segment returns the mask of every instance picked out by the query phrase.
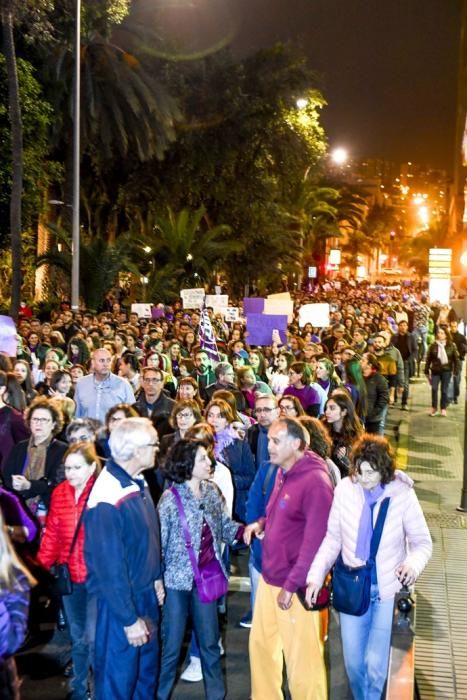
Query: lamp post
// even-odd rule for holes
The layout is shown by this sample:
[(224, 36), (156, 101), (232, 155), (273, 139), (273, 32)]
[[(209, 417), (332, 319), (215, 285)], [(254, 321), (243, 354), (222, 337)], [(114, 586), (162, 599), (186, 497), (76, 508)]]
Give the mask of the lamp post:
[(81, 4), (80, 0), (76, 0), (75, 29), (74, 58), (73, 114), (73, 180), (72, 203), (72, 263), (71, 286), (71, 307), (74, 312), (79, 310), (80, 253), (80, 218), (79, 213), (80, 195), (80, 45), (81, 23)]

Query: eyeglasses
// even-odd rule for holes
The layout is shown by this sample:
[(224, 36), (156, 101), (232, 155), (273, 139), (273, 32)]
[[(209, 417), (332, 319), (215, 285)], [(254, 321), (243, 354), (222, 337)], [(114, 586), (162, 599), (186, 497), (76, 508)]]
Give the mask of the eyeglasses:
[(143, 378), (143, 382), (149, 384), (154, 384), (164, 381), (160, 378), (145, 378), (147, 377)]
[(176, 417), (179, 418), (188, 419), (193, 417), (193, 413), (192, 412), (188, 412), (184, 413), (183, 412), (179, 412)]
[(31, 423), (35, 423), (40, 425), (43, 424), (47, 424), (52, 422), (52, 419), (50, 418), (46, 418), (32, 417), (30, 420)]
[(67, 439), (69, 444), (73, 444), (83, 442), (90, 442), (94, 440), (94, 436), (87, 434), (80, 434), (82, 435), (71, 436)]
[(258, 414), (264, 413), (269, 414), (275, 410), (277, 410), (274, 408), (264, 407), (262, 408), (256, 408), (255, 413)]
[(280, 409), (286, 412), (294, 411), (295, 410), (295, 406), (293, 405), (287, 405), (281, 404)]

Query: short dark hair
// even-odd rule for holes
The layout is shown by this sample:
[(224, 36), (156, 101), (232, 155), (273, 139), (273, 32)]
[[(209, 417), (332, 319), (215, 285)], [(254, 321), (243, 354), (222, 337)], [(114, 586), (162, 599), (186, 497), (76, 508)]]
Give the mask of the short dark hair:
[(178, 400), (173, 407), (171, 414), (169, 418), (169, 422), (172, 428), (177, 429), (176, 417), (182, 410), (187, 409), (191, 410), (195, 419), (195, 423), (200, 422), (202, 418), (201, 413), (200, 407), (196, 400)]
[(350, 454), (350, 460), (349, 475), (355, 478), (360, 472), (360, 467), (363, 462), (367, 461), (375, 471), (379, 472), (381, 476), (381, 483), (384, 485), (392, 481), (395, 477), (395, 459), (393, 450), (386, 437), (364, 433), (355, 442), (352, 447)]
[(276, 424), (280, 424), (284, 426), (286, 430), (288, 437), (300, 440), (300, 450), (304, 450), (307, 444), (306, 437), (305, 428), (302, 424), (298, 419), (281, 416), (273, 422)]
[(121, 360), (131, 367), (134, 372), (138, 372), (140, 368), (140, 364), (138, 358), (133, 352), (126, 351), (121, 355)]
[(172, 446), (168, 453), (166, 461), (164, 465), (164, 473), (173, 482), (180, 484), (191, 479), (197, 452), (201, 445), (193, 440), (181, 439)]
[(376, 371), (379, 372), (381, 368), (381, 365), (375, 354), (368, 352), (367, 352), (362, 355), (366, 358), (368, 364)]
[(33, 400), (33, 401), (26, 410), (25, 419), (26, 425), (30, 428), (31, 419), (35, 410), (39, 409), (43, 409), (49, 412), (54, 423), (54, 426), (52, 430), (52, 435), (54, 436), (60, 433), (63, 428), (63, 413), (56, 405), (52, 404), (48, 398), (44, 396), (40, 396)]

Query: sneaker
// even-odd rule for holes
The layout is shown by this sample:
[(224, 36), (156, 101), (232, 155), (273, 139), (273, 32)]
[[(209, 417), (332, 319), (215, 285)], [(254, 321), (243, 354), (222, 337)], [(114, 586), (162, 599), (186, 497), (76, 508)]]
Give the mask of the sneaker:
[(442, 417), (446, 417), (447, 416), (447, 412), (446, 409), (442, 409), (441, 411), (441, 415)]
[(434, 409), (430, 412), (429, 416), (432, 417), (434, 417), (439, 414), (438, 413), (436, 409)]
[(407, 405), (402, 405), (401, 408), (402, 411), (408, 411), (409, 409)]
[(239, 622), (239, 626), (243, 628), (251, 628), (252, 626), (252, 612), (250, 609), (247, 614), (242, 617)]
[(180, 675), (181, 680), (188, 682), (198, 682), (203, 680), (203, 675), (200, 658), (194, 657), (190, 657), (190, 662), (184, 672)]

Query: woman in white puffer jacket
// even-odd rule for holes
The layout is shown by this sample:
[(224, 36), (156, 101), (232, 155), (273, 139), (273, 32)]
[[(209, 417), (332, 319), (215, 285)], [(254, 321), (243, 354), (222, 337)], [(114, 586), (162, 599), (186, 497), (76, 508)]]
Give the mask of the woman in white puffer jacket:
[(334, 499), (328, 522), (327, 533), (310, 568), (308, 575), (307, 599), (310, 603), (315, 600), (327, 574), (341, 553), (345, 565), (352, 567), (362, 566), (368, 560), (371, 536), (382, 501), (389, 497), (390, 501), (379, 547), (376, 557), (376, 566), (372, 576), (371, 601), (368, 611), (362, 617), (340, 613), (340, 621), (345, 665), (354, 700), (380, 700), (387, 675), (393, 613), (394, 597), (403, 585), (412, 585), (423, 570), (432, 554), (431, 537), (411, 480), (405, 473), (395, 469), (394, 455), (387, 440), (379, 436), (365, 434), (353, 445), (349, 475), (338, 484), (334, 492)]

